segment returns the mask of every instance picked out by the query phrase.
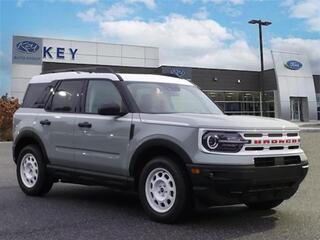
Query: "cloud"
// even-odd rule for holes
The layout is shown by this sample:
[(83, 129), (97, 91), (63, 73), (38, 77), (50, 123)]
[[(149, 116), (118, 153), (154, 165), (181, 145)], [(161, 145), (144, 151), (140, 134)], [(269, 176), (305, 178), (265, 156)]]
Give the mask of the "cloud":
[(292, 17), (301, 18), (308, 18), (317, 14), (317, 13), (319, 14), (318, 10), (319, 6), (319, 1), (317, 0), (305, 0), (296, 3), (292, 5), (291, 10), (291, 15)]
[(245, 0), (229, 0), (229, 2), (230, 2), (237, 5), (238, 4), (244, 4)]
[(111, 7), (106, 10), (99, 10), (99, 11), (95, 8), (91, 8), (85, 11), (81, 12), (80, 11), (77, 15), (82, 21), (87, 22), (93, 22), (108, 21), (112, 21), (120, 19), (123, 19), (131, 15), (134, 11), (134, 10), (125, 5), (124, 5), (120, 3), (116, 3), (112, 5), (111, 6)]
[(245, 3), (245, 1), (243, 0), (203, 0), (204, 3), (212, 3), (218, 5), (219, 8), (221, 12), (231, 17), (236, 17), (241, 15), (242, 13), (238, 8), (237, 10), (237, 5), (241, 5)]
[(91, 8), (83, 12), (79, 12), (77, 15), (77, 17), (79, 17), (82, 21), (86, 22), (90, 22), (99, 21), (99, 16), (98, 16), (95, 8)]
[[(316, 32), (320, 32), (320, 16), (316, 16), (318, 17), (314, 17), (307, 20), (307, 24), (309, 25), (311, 29), (309, 30)], [(319, 10), (320, 12), (320, 9)]]
[(167, 17), (162, 21), (155, 22), (137, 21), (133, 20), (127, 21), (106, 21), (101, 23), (102, 34), (107, 37), (113, 37), (126, 39), (130, 42), (143, 42), (149, 44), (154, 43), (163, 45), (167, 47), (174, 48), (178, 46), (185, 47), (194, 47), (202, 49), (203, 48), (215, 46), (222, 40), (229, 40), (233, 38), (232, 34), (228, 32), (228, 30), (213, 20), (205, 20), (189, 19), (177, 14), (174, 14)]
[(192, 4), (197, 0), (182, 0), (180, 1), (184, 4)]
[(198, 19), (207, 19), (209, 15), (209, 13), (206, 8), (207, 7), (201, 7), (198, 11), (193, 14), (193, 18)]
[(292, 0), (285, 2), (285, 4), (288, 8), (289, 6), (289, 11), (290, 17), (305, 20), (306, 24), (310, 28), (307, 30), (315, 32), (320, 32), (320, 5), (319, 0), (299, 0), (297, 1)]
[(70, 2), (75, 3), (79, 3), (87, 5), (90, 5), (98, 2), (100, 0), (69, 0)]
[(226, 5), (227, 6), (223, 6), (221, 9), (221, 11), (228, 15), (228, 16), (232, 17), (236, 17), (241, 15), (242, 13), (241, 11), (233, 7)]
[(155, 0), (128, 0), (129, 3), (140, 3), (144, 4), (147, 8), (151, 9), (155, 9), (156, 8), (156, 4)]
[[(107, 12), (105, 10), (98, 14), (96, 9), (90, 9), (85, 13), (83, 13), (82, 19), (89, 21), (96, 21), (99, 25), (101, 33), (101, 40), (109, 42), (129, 44), (144, 45), (159, 47), (160, 51), (160, 65), (174, 65), (200, 67), (232, 69), (251, 70), (260, 70), (260, 64), (259, 52), (257, 46), (254, 47), (247, 42), (244, 34), (225, 27), (213, 20), (207, 18), (207, 9), (202, 7), (190, 18), (180, 15), (172, 14), (160, 20), (154, 21), (150, 21), (139, 19), (123, 19), (107, 18), (103, 13)], [(273, 68), (270, 49), (294, 52), (298, 51), (306, 54), (310, 60), (313, 72), (320, 75), (320, 40), (305, 39), (297, 38), (272, 38), (269, 44), (271, 49), (264, 48), (265, 64), (266, 69)]]
[(134, 12), (132, 8), (130, 8), (127, 6), (120, 3), (115, 3), (117, 4), (113, 4), (108, 10), (104, 11), (103, 15), (104, 19), (111, 20), (121, 19), (126, 17)]
[(295, 0), (284, 0), (279, 4), (282, 6), (287, 7), (293, 5)]
[(205, 2), (211, 2), (215, 4), (228, 4), (239, 5), (244, 4), (245, 0), (202, 0)]
[(312, 39), (290, 38), (273, 38), (271, 41), (271, 45), (272, 49), (277, 50), (292, 52), (306, 53), (311, 65), (311, 68), (314, 74), (320, 74), (320, 39)]
[(107, 41), (120, 42), (131, 44), (146, 45), (155, 46), (160, 48), (160, 58), (161, 64), (218, 68), (243, 69), (249, 69), (254, 70), (258, 69), (259, 58), (257, 56), (258, 51), (248, 45), (246, 41), (237, 37), (229, 30), (213, 20), (203, 19), (188, 18), (178, 15), (170, 15), (162, 21), (147, 22), (138, 20), (106, 21), (100, 23), (101, 30), (104, 37)]
[(16, 3), (17, 8), (18, 7), (22, 7), (23, 5), (27, 0), (17, 0)]

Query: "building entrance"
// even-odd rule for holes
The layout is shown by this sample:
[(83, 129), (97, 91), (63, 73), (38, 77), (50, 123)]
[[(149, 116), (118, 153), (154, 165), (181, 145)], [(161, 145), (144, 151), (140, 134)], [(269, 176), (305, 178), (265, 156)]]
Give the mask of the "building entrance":
[(290, 97), (290, 102), (291, 120), (294, 121), (303, 121), (303, 114), (302, 99), (304, 98), (298, 97)]

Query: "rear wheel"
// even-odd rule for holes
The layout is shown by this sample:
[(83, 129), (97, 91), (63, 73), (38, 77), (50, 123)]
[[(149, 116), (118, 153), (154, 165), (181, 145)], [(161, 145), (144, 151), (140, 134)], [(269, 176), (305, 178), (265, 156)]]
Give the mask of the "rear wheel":
[(272, 201), (255, 202), (250, 203), (246, 203), (247, 207), (253, 210), (266, 210), (274, 208), (280, 205), (283, 201), (284, 200), (274, 200)]
[(24, 147), (19, 154), (17, 161), (17, 166), (16, 170), (18, 182), (20, 187), (25, 194), (33, 196), (38, 196), (46, 194), (52, 188), (53, 182), (50, 177), (47, 173), (46, 166), (43, 155), (40, 149), (35, 145), (29, 145)]
[(143, 168), (139, 182), (139, 196), (144, 209), (150, 218), (156, 221), (168, 223), (176, 221), (186, 212), (189, 201), (189, 188), (186, 174), (181, 167), (168, 158), (166, 157), (156, 157)]

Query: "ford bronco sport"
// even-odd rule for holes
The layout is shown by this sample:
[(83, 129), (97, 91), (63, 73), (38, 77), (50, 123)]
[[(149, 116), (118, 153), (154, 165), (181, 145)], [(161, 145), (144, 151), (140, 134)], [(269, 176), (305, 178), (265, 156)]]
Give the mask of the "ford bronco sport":
[(17, 167), (17, 178), (22, 191), (28, 195), (37, 196), (46, 194), (55, 182), (64, 182), (91, 185), (102, 185), (137, 191), (143, 207), (151, 219), (162, 222), (173, 222), (186, 213), (196, 204), (203, 206), (244, 204), (253, 209), (269, 209), (277, 206), (294, 195), (308, 171), (308, 160), (300, 146), (299, 128), (294, 124), (280, 119), (247, 116), (226, 116), (219, 109), (205, 94), (189, 81), (168, 76), (140, 74), (118, 74), (108, 71), (94, 71), (78, 70), (38, 75), (31, 79), (21, 107), (14, 115), (14, 130), (13, 157)]

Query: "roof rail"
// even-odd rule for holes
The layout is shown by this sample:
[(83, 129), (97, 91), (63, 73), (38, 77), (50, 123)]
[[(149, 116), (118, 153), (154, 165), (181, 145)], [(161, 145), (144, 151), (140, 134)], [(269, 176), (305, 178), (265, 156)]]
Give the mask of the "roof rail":
[(119, 81), (123, 81), (123, 78), (112, 69), (111, 67), (105, 66), (99, 67), (101, 66), (98, 66), (94, 67), (82, 67), (58, 69), (44, 71), (40, 74), (56, 73), (67, 72), (81, 72), (98, 73), (111, 73), (115, 75), (119, 80)]

